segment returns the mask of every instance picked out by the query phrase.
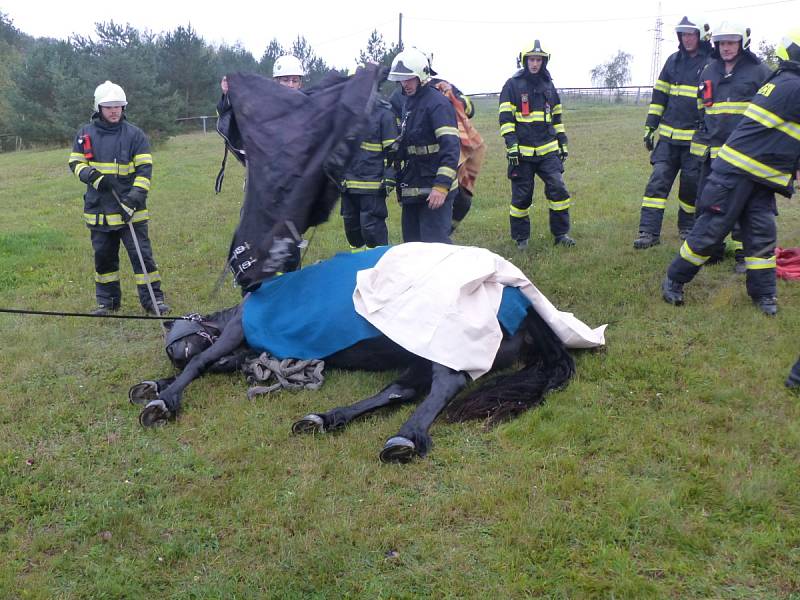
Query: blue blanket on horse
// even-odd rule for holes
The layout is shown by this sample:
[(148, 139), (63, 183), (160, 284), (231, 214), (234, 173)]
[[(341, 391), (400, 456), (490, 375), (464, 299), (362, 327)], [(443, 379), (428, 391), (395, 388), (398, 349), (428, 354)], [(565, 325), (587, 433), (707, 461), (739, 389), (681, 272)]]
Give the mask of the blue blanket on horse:
[[(352, 298), (356, 285), (357, 271), (372, 268), (390, 247), (386, 246), (358, 253), (340, 253), (331, 258), (294, 272), (290, 272), (266, 281), (245, 300), (243, 315), (244, 332), (248, 345), (255, 350), (268, 353), (278, 358), (317, 359), (323, 358), (363, 340), (379, 336), (381, 332), (355, 311)], [(517, 288), (505, 287), (497, 320), (511, 334), (516, 333), (531, 303)]]

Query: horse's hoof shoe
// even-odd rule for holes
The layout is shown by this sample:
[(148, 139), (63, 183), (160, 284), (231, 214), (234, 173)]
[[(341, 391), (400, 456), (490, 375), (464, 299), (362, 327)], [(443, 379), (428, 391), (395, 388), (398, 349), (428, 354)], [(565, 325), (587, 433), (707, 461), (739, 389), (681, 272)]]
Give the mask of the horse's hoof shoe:
[(158, 395), (159, 391), (157, 382), (147, 380), (149, 381), (143, 381), (131, 387), (128, 392), (129, 400), (131, 404), (143, 406), (149, 402), (158, 399)]
[(325, 433), (324, 425), (324, 421), (321, 416), (312, 413), (305, 416), (301, 419), (295, 422), (292, 426), (292, 433), (296, 435), (300, 434), (317, 433)]
[(140, 425), (144, 427), (152, 427), (165, 425), (172, 415), (163, 400), (154, 400), (149, 402), (139, 416)]
[(416, 456), (416, 448), (413, 441), (402, 436), (396, 436), (389, 439), (385, 444), (383, 449), (380, 454), (380, 460), (385, 463), (408, 463)]

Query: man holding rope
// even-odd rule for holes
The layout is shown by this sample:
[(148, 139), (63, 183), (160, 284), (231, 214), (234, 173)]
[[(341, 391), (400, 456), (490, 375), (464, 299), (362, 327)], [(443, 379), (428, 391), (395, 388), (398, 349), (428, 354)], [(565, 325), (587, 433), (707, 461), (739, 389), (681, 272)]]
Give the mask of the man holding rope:
[(78, 130), (69, 159), (69, 167), (77, 178), (88, 187), (84, 197), (84, 221), (90, 230), (95, 262), (95, 288), (97, 305), (92, 314), (105, 316), (121, 307), (121, 292), (119, 270), (119, 244), (121, 240), (127, 251), (135, 274), (140, 304), (147, 313), (161, 316), (169, 312), (160, 284), (160, 276), (152, 251), (147, 229), (148, 213), (146, 202), (151, 180), (152, 158), (148, 139), (141, 129), (127, 122), (125, 114), (126, 94), (120, 86), (107, 80), (96, 88), (94, 95), (94, 112), (91, 122)]

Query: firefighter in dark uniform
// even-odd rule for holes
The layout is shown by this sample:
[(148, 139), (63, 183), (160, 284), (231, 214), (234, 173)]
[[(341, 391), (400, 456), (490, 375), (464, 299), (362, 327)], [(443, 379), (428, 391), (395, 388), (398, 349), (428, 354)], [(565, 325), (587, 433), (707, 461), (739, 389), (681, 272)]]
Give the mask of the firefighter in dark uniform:
[(710, 250), (722, 241), (738, 220), (741, 226), (745, 255), (747, 292), (759, 309), (769, 316), (777, 314), (775, 248), (777, 235), (775, 191), (787, 197), (792, 195), (794, 179), (800, 166), (800, 32), (783, 39), (778, 48), (779, 68), (761, 87), (744, 112), (740, 121), (711, 164), (711, 169), (698, 202), (699, 219), (670, 266), (662, 283), (662, 296), (666, 302), (677, 305), (683, 304), (683, 286), (693, 278), (708, 259)]
[[(675, 28), (679, 43), (679, 50), (668, 57), (654, 86), (645, 126), (644, 142), (646, 149), (652, 152), (650, 159), (653, 169), (642, 200), (638, 238), (632, 243), (635, 249), (645, 249), (659, 244), (666, 201), (676, 177), (680, 171), (679, 190), (678, 230), (681, 240), (685, 239), (694, 224), (699, 162), (689, 151), (698, 118), (697, 91), (700, 73), (708, 61), (712, 49), (709, 40), (711, 33), (708, 24), (699, 19), (683, 17)], [(657, 130), (659, 139), (654, 148), (654, 136)]]
[[(118, 310), (121, 304), (121, 293), (119, 269), (119, 245), (121, 240), (128, 254), (135, 274), (139, 301), (147, 313), (164, 315), (169, 312), (160, 284), (161, 279), (148, 236), (149, 215), (146, 202), (151, 183), (152, 163), (149, 141), (141, 130), (127, 121), (124, 109), (127, 104), (125, 93), (119, 85), (107, 81), (96, 88), (94, 96), (94, 113), (91, 122), (78, 131), (69, 160), (69, 167), (76, 177), (88, 187), (84, 197), (84, 221), (90, 230), (95, 262), (95, 289), (97, 304), (93, 314), (103, 315)], [(146, 270), (142, 270), (128, 222), (132, 223)], [(155, 297), (155, 307), (146, 284), (149, 280)]]
[[(461, 170), (467, 167), (466, 161), (458, 165), (458, 193), (454, 196), (451, 234), (466, 216), (471, 209), (473, 194), (471, 190), (461, 184)], [(474, 105), (470, 98), (449, 81), (436, 77), (437, 73), (431, 68), (432, 77), (427, 85), (435, 88), (447, 96), (447, 91), (452, 92), (453, 96), (461, 106), (467, 119), (473, 119), (475, 112)], [(399, 124), (406, 98), (403, 92), (402, 86), (400, 84), (390, 96), (389, 101)], [(482, 162), (482, 153), (479, 161)], [(474, 176), (472, 182), (474, 189)], [(463, 146), (462, 148), (462, 160), (463, 158)]]
[(386, 197), (396, 185), (393, 163), (393, 148), (398, 134), (396, 120), (390, 103), (378, 98), (373, 109), (368, 130), (346, 173), (342, 186), (341, 208), (346, 238), (353, 252), (388, 244), (388, 232), (386, 222), (388, 216)]
[(523, 50), (518, 57), (518, 70), (503, 86), (499, 100), (499, 114), (500, 132), (505, 141), (508, 164), (508, 177), (511, 181), (510, 230), (512, 238), (520, 249), (526, 249), (530, 235), (529, 211), (533, 200), (534, 176), (538, 175), (543, 180), (545, 187), (544, 193), (549, 202), (549, 223), (556, 245), (575, 246), (575, 240), (568, 235), (570, 228), (569, 208), (571, 200), (563, 179), (563, 165), (568, 155), (567, 138), (562, 120), (561, 102), (547, 67), (551, 55), (542, 49), (540, 42), (536, 40), (533, 45)]
[[(715, 47), (711, 59), (701, 73), (699, 91), (700, 124), (691, 144), (691, 153), (701, 161), (701, 169), (698, 184), (698, 197), (710, 170), (711, 163), (741, 118), (751, 99), (771, 72), (768, 66), (749, 50), (750, 32), (748, 28), (725, 21), (714, 32), (712, 38)], [(735, 270), (740, 273), (746, 273), (742, 243), (738, 226), (733, 228), (732, 234), (735, 252)], [(720, 261), (724, 255), (724, 242), (711, 251), (710, 263)]]
[(401, 82), (406, 99), (402, 112), (397, 156), (402, 166), (398, 173), (399, 197), (402, 207), (402, 229), (404, 242), (420, 241), (449, 243), (452, 223), (453, 202), (458, 189), (458, 183), (456, 178), (460, 147), (455, 111), (449, 100), (429, 85), (432, 71), (427, 56), (415, 47), (400, 52), (393, 60), (388, 80)]

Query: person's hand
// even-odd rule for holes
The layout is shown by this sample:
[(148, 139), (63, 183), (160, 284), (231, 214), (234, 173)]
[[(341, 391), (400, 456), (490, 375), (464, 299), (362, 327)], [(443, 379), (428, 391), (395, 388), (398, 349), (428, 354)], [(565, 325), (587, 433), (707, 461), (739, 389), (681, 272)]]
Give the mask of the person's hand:
[(392, 178), (384, 178), (383, 183), (383, 185), (387, 195), (391, 194), (392, 190), (396, 187), (396, 181)]
[(569, 147), (565, 144), (559, 144), (559, 157), (563, 165), (566, 161), (569, 155), (568, 148)]
[(507, 158), (510, 165), (515, 167), (519, 165), (520, 154), (518, 149), (516, 146), (511, 148), (507, 148)]
[(649, 151), (653, 151), (654, 147), (654, 138), (655, 128), (649, 126), (645, 126), (645, 131), (643, 140), (646, 148)]
[(223, 95), (228, 93), (228, 83), (227, 78), (228, 77), (224, 76), (223, 77), (220, 84)]
[(430, 193), (426, 201), (430, 209), (434, 210), (439, 208), (443, 205), (447, 195), (444, 191), (434, 188)]
[(119, 199), (119, 203), (121, 211), (121, 218), (124, 223), (128, 223), (134, 215), (136, 208), (132, 206), (130, 202), (127, 198)]

